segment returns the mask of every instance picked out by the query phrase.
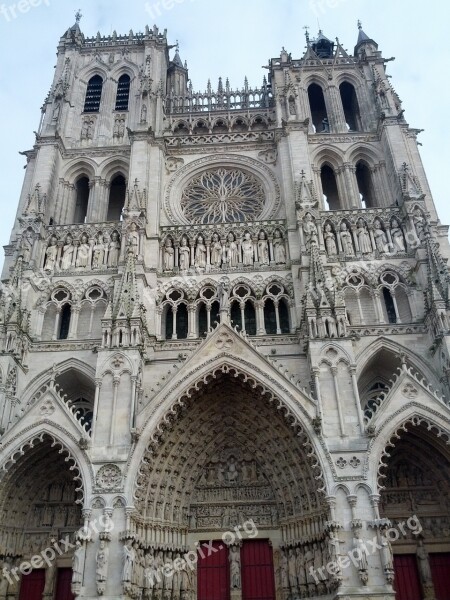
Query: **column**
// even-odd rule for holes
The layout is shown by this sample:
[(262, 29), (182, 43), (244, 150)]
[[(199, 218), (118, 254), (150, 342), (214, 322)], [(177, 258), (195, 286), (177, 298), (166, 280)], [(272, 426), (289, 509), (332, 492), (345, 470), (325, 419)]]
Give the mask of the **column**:
[(330, 368), (332, 374), (335, 393), (337, 408), (339, 421), (340, 431), (340, 436), (345, 438), (345, 428), (344, 419), (340, 402), (340, 395), (337, 376), (337, 367), (332, 367)]

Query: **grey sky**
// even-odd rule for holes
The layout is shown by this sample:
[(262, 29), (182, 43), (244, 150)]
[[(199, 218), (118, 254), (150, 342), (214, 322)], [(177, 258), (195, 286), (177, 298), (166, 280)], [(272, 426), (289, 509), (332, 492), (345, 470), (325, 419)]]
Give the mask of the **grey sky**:
[(357, 0), (210, 0), (89, 0), (29, 0), (29, 12), (18, 11), (17, 0), (5, 0), (0, 15), (0, 40), (2, 56), (0, 98), (3, 143), (0, 148), (2, 171), (0, 241), (2, 245), (8, 243), (23, 180), (25, 159), (17, 152), (32, 148), (40, 116), (40, 108), (51, 84), (57, 44), (60, 37), (75, 20), (75, 11), (80, 7), (83, 14), (81, 27), (85, 35), (120, 33), (143, 31), (145, 24), (167, 28), (170, 43), (179, 41), (181, 58), (187, 61), (194, 90), (205, 89), (208, 77), (215, 86), (219, 76), (229, 77), (231, 87), (241, 87), (247, 74), (250, 85), (259, 85), (266, 71), (261, 68), (270, 57), (278, 56), (283, 45), (296, 58), (302, 57), (305, 45), (303, 26), (308, 25), (312, 37), (316, 34), (319, 22), (324, 34), (331, 39), (338, 37), (345, 48), (352, 52), (357, 38), (357, 18), (361, 19), (365, 32), (377, 42), (385, 57), (397, 57), (388, 65), (393, 84), (403, 101), (406, 119), (412, 127), (426, 129), (419, 137), (421, 152), (441, 221), (450, 224), (450, 205), (448, 201), (445, 175), (450, 169), (448, 146), (450, 104), (447, 81), (450, 61), (448, 38), (449, 6), (436, 0), (425, 2), (404, 2)]

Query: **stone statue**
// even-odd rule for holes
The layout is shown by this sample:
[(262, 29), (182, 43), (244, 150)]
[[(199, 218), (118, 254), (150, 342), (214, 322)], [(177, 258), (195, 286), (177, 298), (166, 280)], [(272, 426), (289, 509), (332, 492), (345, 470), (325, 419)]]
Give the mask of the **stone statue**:
[(28, 264), (31, 258), (34, 241), (33, 238), (33, 233), (27, 228), (22, 235), (20, 249), (20, 254), (22, 255), (24, 264)]
[(289, 584), (291, 591), (297, 591), (297, 578), (296, 563), (296, 559), (293, 548), (290, 548), (288, 555), (288, 574)]
[(423, 584), (429, 584), (432, 580), (432, 576), (429, 562), (428, 553), (421, 539), (417, 548), (416, 554), (418, 561), (418, 565), (420, 577)]
[(353, 540), (354, 550), (357, 551), (357, 559), (359, 576), (362, 583), (366, 585), (368, 581), (368, 558), (367, 549), (364, 540), (361, 539), (361, 531), (358, 527), (354, 531), (354, 538)]
[(111, 240), (109, 244), (108, 253), (108, 262), (107, 260), (108, 267), (117, 267), (119, 262), (120, 252), (120, 242), (119, 235), (115, 230), (111, 236)]
[(234, 234), (230, 232), (227, 237), (226, 252), (226, 261), (229, 267), (237, 267), (239, 262), (239, 254), (238, 247), (235, 240)]
[(46, 250), (45, 257), (45, 262), (44, 269), (48, 271), (53, 271), (55, 268), (58, 254), (57, 239), (55, 236), (52, 236), (50, 240), (49, 245)]
[(206, 269), (206, 248), (203, 236), (199, 234), (197, 241), (195, 251), (195, 262), (194, 264), (196, 268), (202, 269)]
[(212, 237), (211, 252), (211, 265), (216, 267), (220, 267), (222, 262), (222, 245), (219, 238), (218, 234), (214, 233)]
[(366, 225), (363, 219), (359, 219), (357, 225), (357, 233), (356, 231), (360, 252), (364, 255), (369, 254), (373, 251), (370, 236), (367, 229)]
[(134, 567), (135, 557), (135, 551), (131, 542), (127, 542), (124, 546), (123, 551), (123, 573), (122, 578), (123, 582), (131, 582)]
[(261, 231), (259, 234), (257, 246), (258, 250), (258, 257), (260, 265), (269, 265), (270, 260), (269, 257), (269, 253), (267, 237), (264, 231)]
[(81, 239), (80, 245), (78, 249), (76, 261), (76, 267), (86, 268), (88, 267), (89, 259), (90, 247), (88, 238), (86, 234), (82, 234)]
[(382, 228), (380, 220), (376, 219), (374, 222), (374, 228), (373, 232), (375, 243), (377, 250), (381, 253), (385, 253), (387, 249), (388, 240), (386, 235)]
[(101, 539), (99, 546), (99, 548), (96, 554), (96, 578), (97, 582), (104, 582), (107, 580), (108, 568), (109, 553), (109, 549), (105, 541)]
[(304, 561), (304, 557), (300, 545), (296, 549), (295, 565), (297, 577), (297, 585), (300, 593), (303, 594), (305, 589), (306, 581), (306, 576), (304, 567), (305, 565)]
[(174, 251), (173, 244), (171, 238), (167, 238), (165, 242), (164, 251), (164, 271), (172, 271), (174, 267)]
[(190, 264), (190, 249), (187, 242), (187, 239), (184, 235), (181, 240), (181, 244), (179, 250), (179, 265), (180, 271), (188, 271)]
[(246, 232), (243, 239), (241, 243), (243, 254), (243, 266), (249, 266), (253, 265), (254, 259), (254, 251), (253, 242), (250, 233)]
[(382, 560), (383, 566), (385, 570), (394, 570), (393, 559), (393, 553), (391, 544), (384, 531), (381, 529), (380, 536), (380, 543), (382, 547), (381, 550)]
[(281, 233), (279, 229), (276, 229), (274, 233), (273, 246), (274, 256), (274, 260), (276, 264), (286, 264), (286, 252), (284, 240)]
[(65, 244), (63, 248), (61, 267), (64, 270), (68, 270), (72, 268), (75, 248), (73, 244), (73, 239), (71, 235), (72, 234), (68, 234), (66, 238)]
[(81, 584), (83, 579), (84, 555), (84, 547), (78, 539), (76, 545), (72, 559), (72, 568), (73, 574), (72, 579), (72, 583), (76, 583)]
[(403, 232), (399, 224), (398, 220), (394, 218), (391, 222), (391, 236), (394, 247), (394, 251), (399, 252), (405, 252), (405, 244)]
[(280, 571), (281, 587), (284, 589), (288, 589), (289, 585), (288, 578), (288, 559), (286, 555), (285, 551), (281, 551), (280, 560)]
[(417, 236), (421, 242), (423, 241), (425, 236), (425, 231), (426, 223), (422, 213), (419, 208), (415, 208), (413, 215), (413, 221), (416, 231)]
[(322, 121), (322, 132), (330, 132), (329, 121), (327, 117), (325, 117)]
[(108, 248), (108, 244), (107, 237), (102, 237), (100, 233), (97, 241), (94, 245), (93, 250), (93, 258), (92, 265), (93, 269), (99, 269), (103, 267), (106, 253)]
[(346, 223), (342, 221), (340, 228), (340, 233), (339, 233), (344, 254), (351, 256), (355, 255), (351, 231), (349, 231)]
[(137, 225), (133, 221), (130, 226), (130, 229), (128, 233), (127, 240), (127, 245), (128, 247), (136, 257), (139, 255), (139, 234), (137, 230)]
[(335, 235), (329, 222), (325, 226), (323, 235), (324, 239), (325, 246), (328, 256), (335, 256), (338, 254)]
[(312, 245), (318, 245), (318, 232), (317, 227), (311, 214), (307, 213), (304, 218), (303, 223), (303, 228), (305, 245), (308, 250), (310, 249)]
[(238, 546), (231, 546), (230, 549), (229, 559), (230, 563), (230, 579), (231, 589), (241, 589), (241, 571), (240, 550)]

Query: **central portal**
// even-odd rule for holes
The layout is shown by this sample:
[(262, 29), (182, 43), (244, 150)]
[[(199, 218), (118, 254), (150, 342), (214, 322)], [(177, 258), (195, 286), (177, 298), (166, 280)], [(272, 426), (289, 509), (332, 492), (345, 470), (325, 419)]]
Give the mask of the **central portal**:
[(228, 371), (215, 376), (194, 395), (182, 398), (182, 408), (164, 422), (164, 431), (152, 439), (142, 461), (136, 488), (136, 512), (134, 524), (136, 552), (141, 550), (155, 567), (198, 548), (198, 562), (192, 572), (171, 581), (161, 578), (151, 598), (167, 598), (185, 600), (274, 600), (277, 592), (284, 588), (287, 575), (282, 572), (292, 544), (289, 540), (308, 540), (296, 553), (297, 558), (322, 549), (324, 525), (327, 515), (314, 472), (305, 451), (305, 436), (275, 408), (282, 404), (268, 401), (269, 394), (237, 373)]

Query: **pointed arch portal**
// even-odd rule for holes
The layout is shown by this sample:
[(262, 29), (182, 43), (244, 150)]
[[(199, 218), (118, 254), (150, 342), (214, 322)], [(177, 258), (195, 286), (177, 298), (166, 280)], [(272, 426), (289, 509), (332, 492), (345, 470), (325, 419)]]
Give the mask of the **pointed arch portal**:
[[(271, 541), (319, 540), (328, 517), (328, 511), (321, 488), (318, 464), (316, 460), (311, 464), (312, 450), (303, 431), (293, 423), (286, 420), (274, 404), (265, 399), (259, 387), (251, 385), (235, 371), (215, 373), (213, 378), (196, 392), (182, 399), (182, 408), (173, 411), (164, 420), (164, 431), (161, 427), (147, 445), (135, 485), (135, 513), (131, 521), (132, 535), (145, 547), (153, 548), (159, 559), (167, 558), (164, 547), (191, 547), (198, 540), (221, 540), (223, 535), (249, 523), (255, 535), (243, 537), (240, 553), (242, 582), (248, 598), (273, 598), (275, 581)], [(233, 552), (231, 547), (205, 563), (199, 562), (197, 583), (192, 583), (198, 593), (197, 599), (228, 598), (229, 587), (222, 594), (208, 595), (215, 582), (232, 581), (232, 571), (229, 580), (227, 574), (231, 564), (224, 554)]]

